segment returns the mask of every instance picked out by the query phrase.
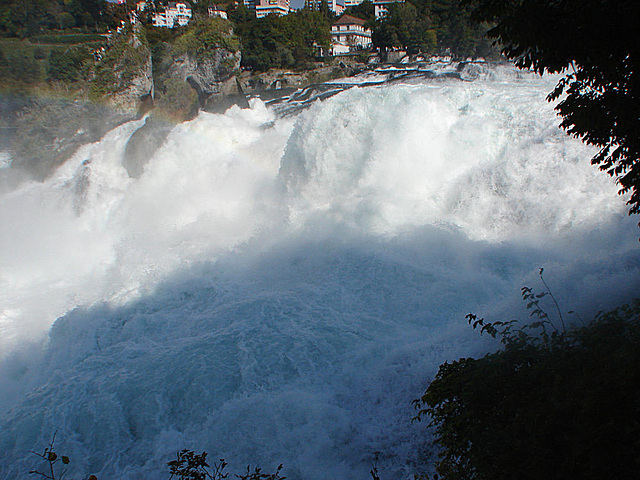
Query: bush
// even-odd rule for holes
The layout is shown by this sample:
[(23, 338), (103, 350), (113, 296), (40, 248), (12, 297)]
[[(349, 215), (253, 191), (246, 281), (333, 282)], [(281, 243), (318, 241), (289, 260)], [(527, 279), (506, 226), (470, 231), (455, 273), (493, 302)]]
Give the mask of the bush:
[(205, 60), (218, 49), (222, 48), (232, 52), (238, 51), (240, 47), (240, 43), (233, 33), (232, 26), (228, 21), (214, 17), (213, 19), (203, 20), (199, 22), (176, 40), (174, 47), (174, 54), (178, 55), (186, 53), (195, 57), (200, 60)]
[(4, 45), (0, 46), (0, 76), (3, 80), (2, 84), (0, 88), (4, 89), (13, 87), (19, 90), (39, 84), (44, 78), (44, 74), (42, 64), (34, 55), (34, 49), (30, 48), (26, 48), (19, 43), (14, 46), (10, 45)]
[[(167, 463), (170, 470), (170, 479), (176, 477), (181, 479), (200, 480), (222, 480), (227, 478), (229, 474), (224, 472), (228, 464), (222, 459), (212, 467), (206, 462), (207, 453), (203, 452), (200, 456), (187, 448), (177, 453), (177, 459)], [(235, 477), (241, 480), (284, 480), (287, 478), (279, 476), (283, 466), (281, 463), (274, 473), (271, 474), (262, 472), (262, 468), (256, 467), (252, 470), (248, 465), (245, 474), (235, 474)]]
[(84, 49), (71, 49), (69, 50), (53, 49), (49, 56), (47, 72), (47, 77), (49, 81), (59, 81), (71, 83), (80, 79), (83, 63), (93, 57)]
[[(640, 468), (640, 378), (640, 300), (629, 305), (597, 316), (589, 325), (564, 332), (559, 330), (550, 335), (545, 334), (551, 323), (542, 310), (534, 316), (544, 317), (527, 328), (515, 329), (515, 322), (486, 323), (473, 315), (469, 315), (469, 322), (494, 336), (499, 336), (505, 344), (504, 350), (488, 354), (481, 359), (465, 358), (441, 365), (436, 377), (422, 397), (414, 402), (418, 412), (417, 421), (429, 415), (436, 429), (437, 441), (443, 449), (435, 469), (443, 479), (537, 480), (551, 478), (568, 480), (614, 478), (619, 480), (635, 478)], [(539, 303), (530, 307), (537, 310)]]
[(125, 33), (116, 35), (113, 42), (100, 62), (95, 67), (95, 77), (91, 85), (90, 99), (99, 100), (102, 96), (123, 90), (129, 87), (134, 77), (147, 69), (147, 63), (150, 57), (150, 51), (146, 44), (146, 40), (141, 32), (136, 35), (130, 30)]
[(61, 35), (47, 34), (49, 35), (41, 35), (33, 37), (29, 40), (33, 43), (40, 44), (63, 45), (83, 44), (99, 42), (102, 43), (106, 43), (106, 40), (104, 36), (97, 34), (83, 34)]

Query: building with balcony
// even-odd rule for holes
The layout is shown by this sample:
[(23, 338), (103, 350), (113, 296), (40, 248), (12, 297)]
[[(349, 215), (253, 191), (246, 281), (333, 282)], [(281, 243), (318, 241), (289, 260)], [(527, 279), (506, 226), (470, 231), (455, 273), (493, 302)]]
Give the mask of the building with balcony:
[[(327, 0), (328, 9), (332, 11), (337, 15), (343, 15), (345, 8), (345, 0)], [(320, 10), (321, 5), (323, 0), (306, 0), (306, 5), (312, 10)]]
[[(376, 20), (382, 18), (388, 14), (388, 8), (389, 4), (394, 3), (404, 3), (405, 0), (371, 0), (374, 6), (375, 16)], [(344, 0), (344, 7), (347, 8), (355, 6), (361, 4), (364, 0)]]
[(332, 42), (332, 51), (335, 53), (339, 52), (343, 53), (347, 47), (349, 50), (356, 50), (370, 47), (372, 43), (371, 35), (372, 31), (364, 26), (365, 20), (348, 15), (344, 15), (333, 23), (331, 28)]
[(244, 0), (244, 5), (249, 9), (254, 10), (257, 18), (262, 18), (268, 15), (276, 15), (280, 16), (287, 15), (291, 9), (289, 0)]
[(184, 2), (169, 2), (164, 12), (154, 13), (152, 20), (153, 25), (157, 27), (165, 27), (172, 28), (176, 26), (186, 26), (191, 19), (192, 15), (191, 4)]
[(388, 14), (388, 9), (390, 4), (395, 3), (404, 3), (405, 0), (371, 0), (374, 6), (375, 16), (376, 20), (380, 19), (384, 17)]
[(227, 14), (228, 13), (219, 6), (215, 4), (214, 4), (209, 7), (208, 8), (208, 16), (210, 17), (214, 17), (226, 19), (228, 18)]

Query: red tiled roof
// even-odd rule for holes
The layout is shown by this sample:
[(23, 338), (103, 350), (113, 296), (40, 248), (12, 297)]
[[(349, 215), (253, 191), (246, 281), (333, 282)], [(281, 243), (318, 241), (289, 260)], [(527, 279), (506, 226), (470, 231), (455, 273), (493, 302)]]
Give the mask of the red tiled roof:
[(355, 17), (348, 15), (343, 15), (343, 16), (339, 18), (336, 22), (333, 23), (333, 25), (351, 25), (355, 24), (363, 26), (366, 22), (365, 20)]

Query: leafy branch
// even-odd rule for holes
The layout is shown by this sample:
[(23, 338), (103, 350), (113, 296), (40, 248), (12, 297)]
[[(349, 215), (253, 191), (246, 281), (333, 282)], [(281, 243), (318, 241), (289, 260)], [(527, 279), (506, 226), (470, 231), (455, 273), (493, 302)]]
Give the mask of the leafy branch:
[(249, 466), (247, 466), (246, 473), (245, 475), (235, 475), (238, 479), (243, 480), (283, 480), (287, 477), (281, 477), (280, 472), (284, 465), (280, 464), (277, 469), (275, 473), (271, 474), (263, 473), (261, 469), (257, 467), (255, 467), (252, 473)]
[[(220, 459), (218, 463), (214, 463), (212, 468), (206, 461), (207, 452), (203, 452), (199, 455), (189, 449), (185, 449), (177, 453), (177, 458), (167, 463), (170, 470), (170, 480), (175, 477), (184, 480), (223, 480), (227, 478), (229, 474), (224, 471), (229, 464), (223, 459)], [(284, 465), (280, 464), (274, 473), (264, 473), (261, 468), (255, 467), (252, 471), (250, 466), (247, 466), (246, 473), (242, 475), (234, 474), (237, 479), (244, 480), (284, 480), (287, 478), (279, 476)]]
[(55, 432), (51, 441), (47, 447), (45, 448), (43, 453), (39, 453), (32, 451), (29, 452), (43, 459), (46, 463), (49, 471), (48, 473), (43, 471), (35, 470), (30, 471), (29, 474), (39, 475), (40, 477), (51, 480), (62, 480), (67, 470), (65, 469), (62, 473), (57, 476), (55, 472), (55, 466), (60, 460), (64, 465), (68, 465), (70, 461), (68, 456), (59, 456), (54, 450), (55, 439), (57, 432)]
[[(539, 272), (539, 277), (546, 290), (537, 294), (531, 287), (525, 286), (521, 288), (521, 295), (526, 309), (530, 311), (529, 316), (536, 318), (533, 322), (525, 324), (520, 328), (515, 328), (515, 324), (520, 323), (516, 320), (488, 322), (472, 313), (466, 315), (469, 324), (473, 329), (480, 328), (481, 334), (486, 332), (493, 338), (500, 336), (501, 344), (510, 345), (535, 344), (541, 342), (545, 347), (550, 348), (557, 344), (566, 342), (567, 333), (564, 318), (560, 305), (543, 276), (544, 268), (540, 267)], [(541, 304), (541, 299), (548, 296), (552, 301), (558, 314), (559, 328), (555, 323)]]
[(204, 480), (208, 479), (215, 480), (222, 480), (228, 477), (228, 473), (224, 473), (224, 470), (228, 464), (222, 458), (218, 463), (214, 463), (212, 471), (210, 466), (206, 461), (207, 452), (203, 452), (199, 455), (187, 449), (185, 449), (177, 453), (177, 459), (166, 463), (170, 468), (170, 479), (176, 477), (181, 479), (198, 480)]

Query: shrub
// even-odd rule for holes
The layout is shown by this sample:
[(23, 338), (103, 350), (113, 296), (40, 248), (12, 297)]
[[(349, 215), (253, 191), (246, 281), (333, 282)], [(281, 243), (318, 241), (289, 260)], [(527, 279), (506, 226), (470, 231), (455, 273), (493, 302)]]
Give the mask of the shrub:
[[(506, 348), (478, 359), (466, 358), (444, 363), (422, 397), (414, 401), (418, 421), (428, 416), (436, 429), (437, 442), (442, 448), (436, 470), (443, 479), (539, 480), (548, 478), (572, 480), (577, 478), (599, 480), (603, 478), (634, 479), (640, 467), (640, 383), (640, 300), (608, 313), (599, 313), (589, 325), (564, 332), (553, 327), (543, 311), (535, 313), (537, 320), (528, 327), (516, 329), (516, 322), (487, 323), (473, 315), (468, 317), (473, 326), (501, 338)], [(540, 307), (535, 301), (538, 297), (529, 290), (523, 290), (523, 297), (535, 303), (529, 307), (534, 311)]]
[[(199, 455), (188, 449), (185, 449), (177, 453), (177, 459), (167, 463), (171, 474), (170, 479), (176, 478), (187, 480), (222, 480), (227, 478), (229, 474), (224, 471), (228, 465), (223, 458), (221, 459), (211, 467), (206, 461), (207, 453), (205, 452)], [(280, 464), (275, 472), (270, 474), (262, 472), (262, 468), (256, 467), (252, 470), (250, 466), (247, 466), (246, 474), (235, 474), (235, 477), (241, 480), (285, 480), (286, 478), (279, 475), (284, 465)]]
[(234, 52), (238, 51), (240, 47), (239, 41), (233, 33), (232, 26), (228, 21), (217, 18), (206, 20), (202, 20), (177, 39), (174, 45), (174, 55), (180, 55), (186, 53), (195, 57), (200, 60), (206, 59), (218, 49), (221, 48)]
[(84, 49), (71, 49), (67, 50), (57, 49), (53, 49), (49, 56), (47, 71), (47, 77), (49, 81), (54, 81), (73, 82), (78, 80), (81, 75), (83, 64), (86, 61), (91, 59), (91, 55)]

